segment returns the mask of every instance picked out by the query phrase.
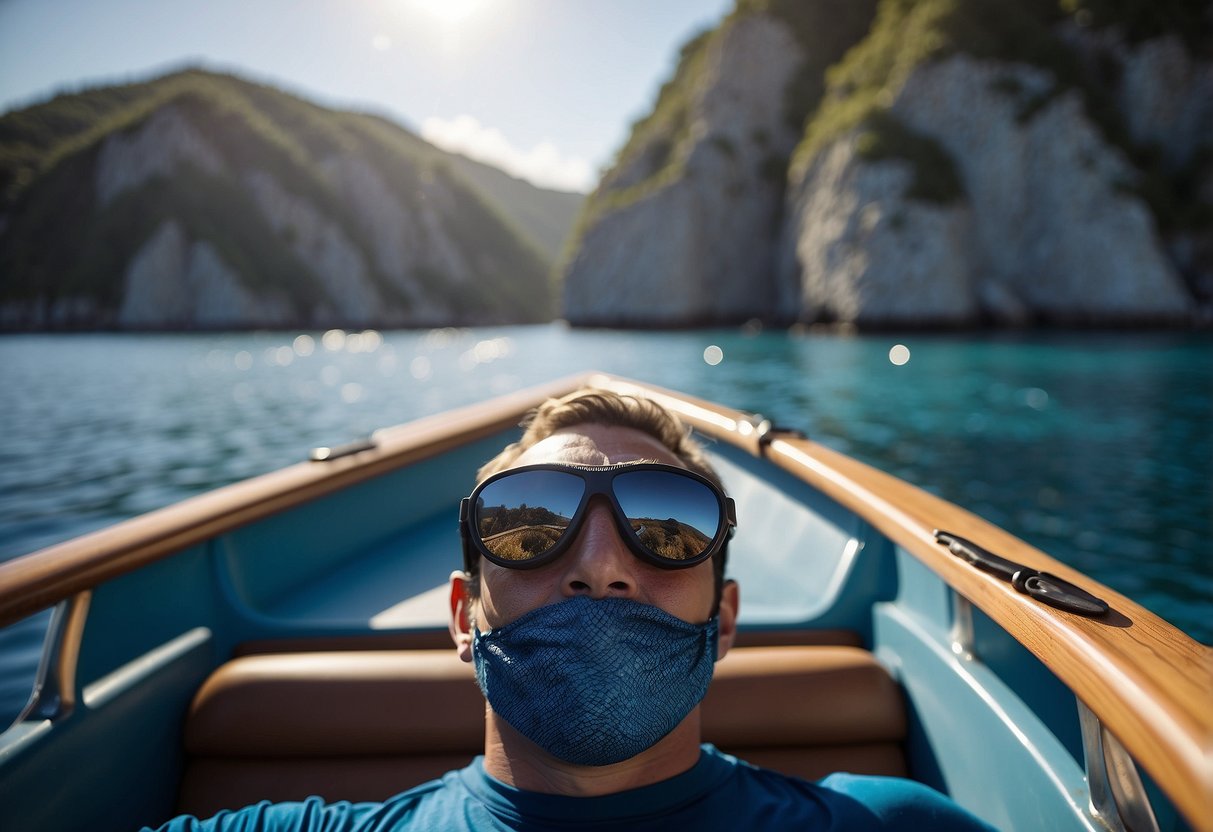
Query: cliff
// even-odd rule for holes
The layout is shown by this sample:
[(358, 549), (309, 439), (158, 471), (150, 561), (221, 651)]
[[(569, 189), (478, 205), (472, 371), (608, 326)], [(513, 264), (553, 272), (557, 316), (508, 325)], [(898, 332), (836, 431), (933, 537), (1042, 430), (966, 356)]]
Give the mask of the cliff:
[(271, 88), (202, 71), (187, 71), (147, 83), (68, 95), (0, 119), (0, 329), (114, 328), (139, 329), (366, 326), (416, 326), (548, 320), (556, 307), (550, 268), (580, 197), (537, 189), (469, 160), (439, 151), (407, 131), (375, 116), (326, 110)]
[[(674, 77), (588, 203), (564, 273), (564, 314), (573, 324), (686, 325), (745, 321), (840, 322), (875, 327), (1001, 324), (1170, 324), (1209, 319), (1213, 295), (1213, 64), (1208, 53), (1213, 22), (1209, 4), (1032, 0), (885, 0), (841, 24), (835, 3), (744, 3), (719, 27), (688, 48)], [(669, 101), (685, 101), (680, 130), (653, 128)], [(785, 101), (782, 123), (774, 101)]]
[(586, 204), (573, 252), (564, 269), (564, 313), (571, 323), (652, 326), (699, 324), (767, 316), (776, 300), (770, 275), (782, 211), (785, 171), (805, 117), (820, 96), (822, 74), (867, 30), (873, 4), (862, 0), (826, 0), (808, 5), (795, 2), (744, 3), (718, 28), (685, 45), (675, 77), (662, 89), (651, 115), (634, 126), (631, 138)]

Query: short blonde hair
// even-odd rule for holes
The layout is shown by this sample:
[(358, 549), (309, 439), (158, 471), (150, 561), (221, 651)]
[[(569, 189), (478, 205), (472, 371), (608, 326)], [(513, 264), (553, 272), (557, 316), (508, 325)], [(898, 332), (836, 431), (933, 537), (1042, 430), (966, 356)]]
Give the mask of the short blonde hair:
[(654, 437), (673, 453), (689, 469), (722, 486), (720, 478), (710, 465), (701, 446), (677, 417), (663, 406), (646, 397), (587, 387), (555, 399), (549, 399), (530, 413), (522, 423), (525, 431), (521, 438), (505, 448), (478, 470), (477, 481), (482, 481), (491, 475), (506, 469), (529, 448), (561, 429), (587, 424), (595, 424), (635, 429)]

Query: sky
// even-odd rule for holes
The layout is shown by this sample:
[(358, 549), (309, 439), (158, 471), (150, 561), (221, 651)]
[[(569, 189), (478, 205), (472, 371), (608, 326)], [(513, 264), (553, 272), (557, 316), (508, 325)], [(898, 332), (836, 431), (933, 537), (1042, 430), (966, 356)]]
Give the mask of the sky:
[(731, 0), (147, 0), (0, 0), (0, 113), (49, 99), (56, 92), (147, 79), (188, 64), (232, 73), (274, 85), (327, 106), (368, 111), (387, 116), (441, 146), (479, 158), (540, 185), (566, 190), (589, 190), (627, 137), (631, 123), (648, 112), (662, 83), (672, 75), (679, 47), (702, 29), (715, 25), (734, 6)]

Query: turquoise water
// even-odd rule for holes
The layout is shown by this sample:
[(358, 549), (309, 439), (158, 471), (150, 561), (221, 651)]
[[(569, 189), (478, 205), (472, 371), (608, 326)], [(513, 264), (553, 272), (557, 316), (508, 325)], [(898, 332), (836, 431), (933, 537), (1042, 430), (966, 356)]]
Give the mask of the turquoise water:
[[(0, 559), (9, 558), (207, 490), (302, 460), (310, 447), (345, 442), (376, 429), (590, 368), (615, 372), (759, 412), (966, 507), (1144, 604), (1205, 643), (1213, 642), (1213, 338), (1208, 335), (1141, 335), (863, 336), (707, 331), (632, 333), (577, 331), (551, 325), (323, 338), (323, 334), (157, 335), (11, 336), (0, 338), (0, 425)], [(0, 653), (36, 655), (38, 638), (24, 631), (0, 632)], [(894, 364), (889, 353), (898, 344), (908, 349), (908, 362)]]

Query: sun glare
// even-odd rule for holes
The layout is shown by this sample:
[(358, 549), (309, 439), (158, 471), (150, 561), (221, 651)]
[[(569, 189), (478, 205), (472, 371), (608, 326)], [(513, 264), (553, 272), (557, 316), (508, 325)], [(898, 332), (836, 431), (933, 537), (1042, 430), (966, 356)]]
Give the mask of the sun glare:
[(484, 6), (486, 0), (408, 0), (407, 5), (412, 9), (425, 13), (447, 27), (456, 27), (466, 22)]

